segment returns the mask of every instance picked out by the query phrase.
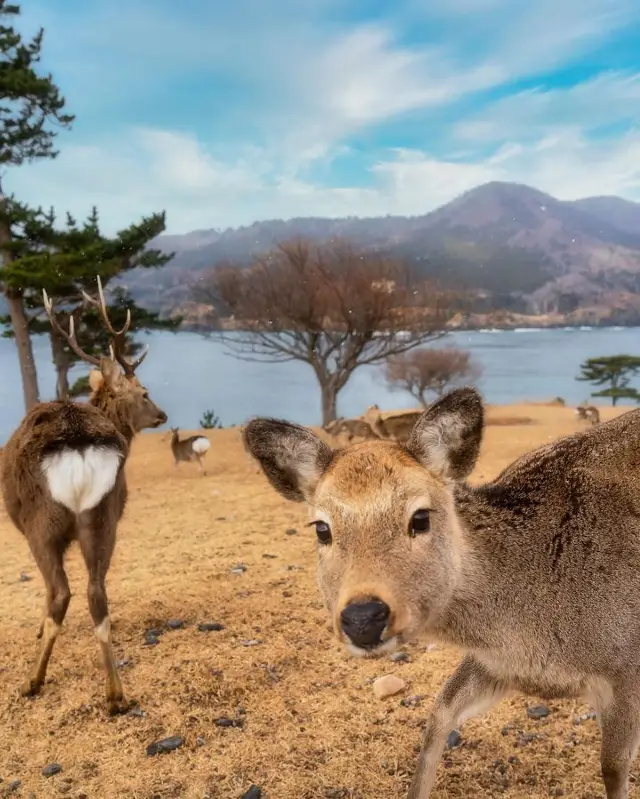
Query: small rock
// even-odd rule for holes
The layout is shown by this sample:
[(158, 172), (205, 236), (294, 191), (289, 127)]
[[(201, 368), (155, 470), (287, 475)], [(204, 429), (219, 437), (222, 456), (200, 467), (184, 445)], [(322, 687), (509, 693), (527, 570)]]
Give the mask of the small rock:
[(132, 709), (128, 711), (127, 715), (134, 717), (142, 718), (146, 715), (145, 713), (141, 708), (137, 707), (133, 707)]
[(154, 756), (154, 755), (167, 753), (175, 750), (181, 747), (184, 742), (181, 736), (172, 736), (152, 743), (148, 745), (146, 751), (148, 756)]
[(25, 573), (21, 573), (19, 577), (19, 581), (22, 582), (27, 582), (32, 580), (31, 576)]
[(5, 795), (9, 795), (19, 790), (22, 784), (20, 780), (14, 780), (8, 784), (5, 790)]
[(410, 658), (407, 652), (398, 651), (392, 654), (391, 658), (392, 662), (409, 662)]
[(231, 569), (231, 573), (234, 574), (242, 574), (247, 571), (247, 567), (248, 568), (245, 564), (239, 563)]
[(538, 705), (527, 708), (527, 714), (531, 719), (538, 720), (542, 719), (546, 717), (551, 713), (548, 707), (544, 705)]
[(204, 737), (200, 736), (199, 735), (196, 739), (196, 745), (200, 747), (205, 745), (206, 742)]
[(278, 556), (274, 554), (264, 553), (262, 556), (262, 558), (267, 559), (276, 559), (279, 557)]
[(508, 763), (514, 765), (519, 765), (521, 761), (520, 760), (517, 756), (512, 755), (508, 757)]
[(291, 598), (293, 595), (291, 591), (286, 590), (282, 592), (282, 596), (286, 598)]
[(167, 625), (168, 629), (173, 630), (177, 630), (185, 628), (185, 622), (181, 619), (171, 619), (167, 621)]
[(263, 641), (256, 639), (249, 639), (247, 640), (241, 640), (240, 643), (243, 646), (247, 647), (251, 647), (260, 645)]
[(448, 749), (452, 749), (458, 747), (462, 742), (462, 737), (457, 730), (454, 730), (449, 733), (446, 744)]
[(160, 642), (155, 630), (147, 630), (144, 635), (144, 646), (154, 646), (159, 644)]
[(253, 785), (242, 795), (241, 799), (261, 799), (262, 793), (260, 787)]
[(294, 528), (290, 528), (285, 531), (285, 533), (288, 537), (289, 536), (297, 535), (298, 531)]
[(198, 631), (203, 632), (220, 631), (224, 630), (224, 625), (216, 622), (203, 622), (199, 623), (197, 627)]
[(422, 704), (422, 700), (424, 699), (424, 695), (415, 695), (403, 699), (400, 701), (400, 705), (407, 708), (418, 707)]
[(42, 771), (42, 776), (47, 777), (51, 777), (59, 773), (63, 770), (61, 765), (57, 763), (53, 763), (44, 767)]
[(405, 687), (405, 682), (399, 677), (392, 675), (386, 675), (375, 680), (373, 684), (373, 691), (376, 698), (383, 699), (400, 693)]
[(575, 725), (579, 725), (587, 721), (595, 720), (597, 717), (595, 712), (591, 711), (591, 712), (586, 713), (574, 718), (573, 723)]
[(122, 669), (130, 665), (132, 665), (132, 661), (130, 659), (126, 658), (121, 660), (116, 661), (116, 666), (118, 669)]
[(227, 717), (223, 717), (215, 719), (214, 724), (219, 727), (223, 728), (227, 728), (242, 727), (242, 721), (238, 719), (231, 719)]

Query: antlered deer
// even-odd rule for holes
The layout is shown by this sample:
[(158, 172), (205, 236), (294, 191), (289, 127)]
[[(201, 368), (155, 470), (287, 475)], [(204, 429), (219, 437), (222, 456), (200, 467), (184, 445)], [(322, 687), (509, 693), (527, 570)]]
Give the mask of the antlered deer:
[(45, 679), (49, 658), (67, 610), (71, 595), (64, 567), (64, 555), (71, 541), (78, 541), (89, 574), (88, 601), (107, 676), (107, 701), (111, 712), (119, 712), (127, 708), (113, 652), (105, 582), (116, 540), (116, 528), (125, 506), (127, 495), (124, 467), (134, 435), (142, 429), (157, 427), (167, 421), (167, 415), (153, 403), (134, 373), (146, 355), (146, 350), (132, 363), (124, 357), (125, 336), (132, 320), (129, 313), (122, 331), (114, 330), (109, 319), (101, 284), (98, 277), (99, 302), (85, 295), (86, 300), (96, 304), (111, 338), (111, 357), (96, 358), (85, 353), (77, 343), (72, 315), (68, 333), (58, 325), (51, 302), (44, 292), (45, 307), (52, 326), (80, 358), (96, 367), (90, 374), (91, 395), (88, 404), (78, 404), (65, 400), (37, 404), (27, 415), (9, 440), (4, 450), (0, 477), (5, 504), (12, 522), (25, 536), (46, 585), (46, 609), (38, 635), (40, 646), (33, 668), (22, 690), (24, 696), (38, 693)]
[(200, 466), (202, 477), (206, 474), (203, 461), (204, 457), (210, 446), (210, 442), (205, 436), (199, 435), (191, 436), (181, 441), (179, 438), (179, 428), (171, 428), (172, 437), (171, 440), (171, 448), (174, 459), (174, 467), (177, 468), (180, 462), (188, 462), (197, 460)]
[(306, 428), (276, 420), (258, 419), (247, 424), (243, 439), (273, 485), (285, 498), (309, 503), (318, 540), (319, 583), (337, 635), (356, 656), (384, 653), (421, 632), (465, 648), (466, 656), (438, 694), (427, 723), (422, 751), (409, 793), (410, 799), (428, 799), (435, 780), (437, 766), (449, 732), (469, 717), (489, 708), (512, 690), (549, 699), (584, 697), (595, 708), (602, 733), (601, 769), (608, 799), (627, 799), (628, 775), (640, 738), (640, 409), (570, 436), (519, 458), (492, 482), (474, 488), (465, 481), (476, 463), (484, 426), (484, 406), (476, 389), (453, 390), (420, 416), (406, 445), (374, 440), (335, 452)]

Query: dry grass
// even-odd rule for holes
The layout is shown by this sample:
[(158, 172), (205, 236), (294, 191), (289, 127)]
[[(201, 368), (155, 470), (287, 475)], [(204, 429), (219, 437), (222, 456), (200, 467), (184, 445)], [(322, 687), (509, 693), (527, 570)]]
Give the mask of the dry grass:
[[(200, 478), (196, 465), (183, 464), (174, 475), (168, 443), (158, 434), (137, 439), (129, 465), (130, 503), (120, 528), (117, 551), (108, 580), (118, 658), (129, 661), (122, 671), (125, 686), (145, 715), (107, 718), (102, 700), (103, 677), (85, 603), (85, 574), (75, 548), (68, 559), (74, 598), (41, 695), (31, 701), (18, 697), (18, 689), (35, 649), (35, 634), (43, 599), (42, 583), (25, 544), (0, 507), (0, 600), (6, 612), (0, 655), (0, 794), (11, 780), (22, 780), (19, 796), (124, 797), (240, 797), (253, 781), (269, 799), (386, 799), (403, 796), (414, 764), (426, 707), (458, 657), (452, 650), (413, 648), (410, 663), (351, 661), (331, 639), (314, 581), (314, 541), (304, 526), (305, 510), (278, 498), (242, 452), (237, 430), (211, 432), (212, 447), (207, 457), (208, 477)], [(552, 716), (540, 722), (529, 721), (524, 710), (531, 701), (518, 697), (463, 727), (464, 745), (446, 754), (434, 797), (600, 797), (603, 791), (598, 775), (598, 733), (593, 720), (574, 727), (571, 719), (587, 709), (574, 703), (552, 703)], [(489, 479), (521, 453), (580, 427), (569, 408), (526, 405), (490, 411), (505, 418), (532, 418), (537, 424), (489, 427), (475, 479)], [(399, 673), (409, 684), (404, 696), (423, 695), (422, 707), (402, 707), (402, 695), (382, 702), (373, 698), (370, 679), (385, 673)], [(186, 620), (186, 629), (164, 633), (158, 646), (144, 647), (144, 630), (176, 617)], [(168, 735), (183, 735), (184, 747), (168, 755), (146, 757), (146, 744)], [(226, 626), (222, 632), (198, 633), (198, 621), (219, 621)], [(243, 728), (219, 728), (213, 721), (224, 716), (243, 719)], [(64, 772), (48, 780), (41, 776), (43, 766), (58, 761)], [(540, 737), (518, 746), (519, 731), (539, 733)], [(238, 561), (248, 566), (243, 575), (230, 573)], [(34, 578), (21, 583), (21, 572)]]

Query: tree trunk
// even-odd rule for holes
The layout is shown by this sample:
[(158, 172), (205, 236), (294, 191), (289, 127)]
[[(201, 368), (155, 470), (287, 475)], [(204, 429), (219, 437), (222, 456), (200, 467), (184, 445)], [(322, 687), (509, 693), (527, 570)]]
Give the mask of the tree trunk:
[(337, 416), (337, 400), (338, 390), (333, 380), (330, 379), (325, 381), (320, 380), (322, 409), (322, 421), (323, 427), (331, 422), (336, 420)]
[(27, 413), (39, 400), (39, 393), (36, 366), (33, 354), (32, 344), (28, 327), (28, 320), (24, 306), (22, 292), (6, 289), (5, 294), (9, 308), (12, 326), (15, 338), (20, 368), (25, 406)]
[(52, 332), (50, 335), (52, 357), (56, 372), (56, 396), (59, 400), (68, 398), (69, 394), (69, 387), (68, 376), (70, 368), (70, 363), (62, 340)]
[[(22, 290), (6, 287), (4, 291), (8, 306), (17, 349), (23, 389), (26, 412), (39, 402), (39, 393), (36, 367), (28, 325), (28, 318), (25, 310)], [(11, 242), (11, 230), (6, 214), (6, 202), (0, 186), (0, 254), (3, 264), (9, 263), (14, 255), (5, 246)]]

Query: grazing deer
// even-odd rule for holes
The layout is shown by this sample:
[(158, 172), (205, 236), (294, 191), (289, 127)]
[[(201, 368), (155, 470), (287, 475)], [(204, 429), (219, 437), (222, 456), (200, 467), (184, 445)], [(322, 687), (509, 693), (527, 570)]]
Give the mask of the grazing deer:
[(576, 410), (576, 416), (581, 421), (589, 421), (593, 425), (599, 424), (600, 420), (600, 415), (598, 409), (594, 406), (578, 406)]
[(405, 447), (386, 441), (372, 441), (334, 451), (308, 429), (282, 421), (256, 418), (245, 427), (244, 442), (273, 486), (287, 499), (309, 503), (318, 542), (318, 579), (336, 634), (354, 655), (381, 655), (422, 632), (463, 648), (467, 654), (439, 692), (427, 723), (421, 757), (409, 791), (409, 799), (428, 799), (448, 733), (471, 716), (488, 709), (512, 690), (549, 699), (584, 697), (595, 709), (602, 734), (601, 769), (608, 799), (627, 799), (629, 770), (640, 741), (640, 409), (560, 440), (519, 458), (492, 482), (475, 487), (465, 481), (476, 463), (484, 427), (484, 407), (478, 391), (468, 388), (450, 392), (421, 415)]
[(71, 595), (64, 567), (64, 555), (71, 541), (78, 541), (88, 572), (88, 601), (107, 676), (107, 700), (111, 713), (120, 712), (127, 708), (113, 652), (105, 582), (115, 544), (117, 524), (122, 515), (127, 497), (124, 467), (134, 435), (143, 428), (155, 428), (167, 421), (167, 415), (153, 403), (134, 373), (147, 353), (147, 349), (132, 363), (124, 357), (126, 334), (131, 322), (130, 312), (121, 331), (114, 330), (109, 319), (101, 284), (98, 277), (99, 302), (85, 295), (85, 299), (97, 306), (111, 338), (111, 357), (96, 358), (82, 351), (75, 337), (73, 315), (67, 333), (57, 323), (52, 303), (44, 292), (45, 308), (53, 329), (81, 359), (97, 368), (90, 373), (91, 396), (88, 404), (77, 404), (67, 400), (40, 403), (31, 409), (7, 443), (3, 455), (0, 477), (5, 504), (12, 522), (25, 536), (46, 585), (46, 609), (38, 635), (40, 645), (34, 666), (22, 690), (24, 696), (38, 693), (45, 679), (49, 658), (67, 610)]
[(200, 466), (202, 477), (206, 474), (203, 461), (204, 457), (210, 446), (210, 442), (205, 436), (199, 435), (191, 436), (181, 441), (179, 438), (179, 427), (171, 428), (172, 437), (171, 440), (171, 448), (174, 459), (174, 468), (177, 468), (180, 462), (188, 462), (197, 460)]

